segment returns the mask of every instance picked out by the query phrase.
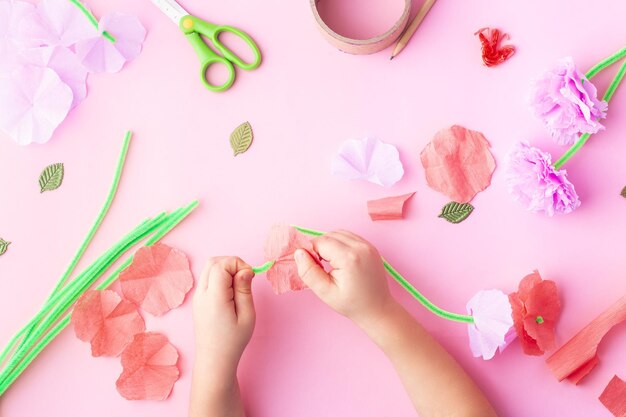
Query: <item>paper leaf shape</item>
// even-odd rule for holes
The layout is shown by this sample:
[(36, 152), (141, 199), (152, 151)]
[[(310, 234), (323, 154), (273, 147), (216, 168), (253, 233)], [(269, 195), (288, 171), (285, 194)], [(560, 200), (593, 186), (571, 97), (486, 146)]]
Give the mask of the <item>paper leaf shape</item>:
[(309, 239), (294, 228), (286, 225), (275, 225), (271, 229), (266, 242), (265, 251), (266, 260), (275, 262), (273, 266), (267, 271), (266, 276), (271, 285), (275, 294), (281, 294), (290, 291), (298, 291), (307, 288), (298, 275), (297, 268), (294, 258), (295, 250), (301, 248), (309, 251), (316, 260), (318, 255), (314, 255), (312, 244)]
[(367, 202), (368, 213), (372, 221), (385, 220), (394, 220), (403, 218), (403, 211), (405, 203), (416, 193), (405, 194), (400, 196), (390, 197), (375, 200), (371, 200)]
[(512, 312), (507, 295), (498, 290), (493, 289), (480, 291), (466, 304), (467, 312), (474, 317), (474, 323), (468, 325), (468, 329), (470, 348), (474, 357), (482, 357), (486, 360), (493, 359), (497, 350), (501, 351), (505, 349), (512, 339), (511, 338), (513, 323)]
[(626, 198), (626, 185), (622, 190), (620, 195), (625, 198)]
[(449, 222), (455, 224), (459, 223), (463, 221), (473, 212), (474, 208), (470, 203), (461, 204), (454, 202), (449, 202), (443, 207), (441, 212), (438, 217), (443, 218)]
[(616, 375), (611, 380), (602, 393), (599, 398), (600, 402), (616, 417), (626, 417), (626, 383)]
[(373, 138), (366, 138), (359, 140), (348, 140), (343, 143), (339, 151), (334, 157), (332, 163), (332, 170), (333, 174), (351, 180), (365, 180), (386, 187), (390, 187), (401, 179), (405, 173), (399, 157), (399, 153), (396, 147)]
[(230, 143), (234, 153), (234, 157), (245, 152), (248, 150), (253, 140), (253, 133), (252, 128), (249, 122), (244, 122), (235, 129), (230, 136)]
[(12, 243), (7, 241), (6, 241), (1, 238), (0, 239), (0, 256), (4, 254), (5, 254), (8, 249), (8, 246)]
[(88, 290), (76, 302), (71, 318), (76, 335), (80, 340), (91, 343), (92, 356), (118, 356), (133, 339), (135, 335), (145, 330), (145, 324), (135, 305), (128, 301), (122, 299), (116, 292), (109, 290)]
[(158, 333), (149, 332), (137, 334), (131, 342), (122, 353), (121, 360), (123, 371), (116, 383), (117, 390), (125, 398), (129, 400), (165, 400), (170, 394), (174, 384), (179, 378), (179, 370), (177, 366), (179, 355), (175, 347), (169, 343), (167, 337)]
[(477, 193), (487, 188), (490, 184), (492, 175), (496, 166), (495, 161), (489, 149), (489, 143), (485, 138), (482, 133), (467, 129), (461, 126), (455, 125), (449, 128), (440, 130), (433, 139), (421, 152), (421, 161), (424, 168), (428, 184), (433, 190), (441, 192), (452, 200), (461, 203), (469, 203)]
[(62, 183), (64, 176), (64, 167), (63, 163), (56, 163), (48, 166), (43, 170), (39, 177), (40, 192), (51, 191), (56, 189), (60, 187)]
[(182, 304), (186, 295), (192, 287), (194, 282), (187, 257), (183, 252), (160, 243), (150, 246), (142, 247), (135, 254), (132, 262), (120, 275), (119, 280), (124, 297), (138, 305), (144, 310), (152, 315), (159, 316)]

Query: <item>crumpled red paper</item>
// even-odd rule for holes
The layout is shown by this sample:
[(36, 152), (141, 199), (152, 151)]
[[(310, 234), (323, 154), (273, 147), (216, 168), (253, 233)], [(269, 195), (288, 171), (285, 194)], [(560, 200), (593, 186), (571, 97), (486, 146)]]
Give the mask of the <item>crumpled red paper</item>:
[(126, 300), (121, 299), (118, 294), (110, 290), (88, 290), (76, 302), (71, 318), (76, 335), (81, 341), (90, 342), (93, 357), (104, 356), (118, 356), (132, 340), (134, 335), (145, 330), (145, 323), (134, 304)]
[(122, 352), (121, 361), (124, 370), (116, 382), (117, 391), (125, 398), (129, 400), (165, 400), (170, 394), (174, 384), (178, 379), (179, 371), (177, 365), (179, 354), (175, 347), (169, 343), (167, 337), (162, 334), (151, 332), (137, 334), (130, 345)]
[(183, 252), (162, 243), (158, 243), (152, 246), (142, 247), (134, 255), (132, 264), (120, 274), (119, 280), (124, 297), (138, 305), (144, 310), (156, 316), (160, 316), (170, 310), (179, 306), (183, 303), (185, 296), (191, 289), (194, 281), (187, 257)]
[(496, 167), (495, 160), (489, 149), (490, 145), (482, 133), (464, 128), (458, 124), (449, 128), (440, 130), (433, 139), (421, 152), (421, 161), (424, 168), (428, 185), (433, 189), (442, 193), (455, 202), (460, 203), (470, 202), (478, 192), (482, 191), (490, 185), (492, 175)]
[(308, 288), (300, 278), (297, 271), (297, 266), (293, 256), (296, 249), (306, 249), (316, 260), (318, 255), (314, 255), (313, 247), (309, 239), (304, 235), (291, 226), (283, 225), (275, 225), (271, 229), (266, 242), (265, 251), (265, 256), (268, 261), (275, 261), (274, 265), (267, 271), (266, 276), (270, 282), (274, 293), (281, 294), (290, 291), (296, 291)]
[(542, 355), (545, 351), (553, 348), (556, 344), (555, 335), (555, 327), (560, 314), (560, 305), (557, 288), (555, 282), (548, 280), (542, 280), (539, 272), (535, 271), (521, 280), (518, 291), (509, 295), (509, 300), (511, 304), (515, 328), (521, 343), (524, 353), (537, 356)]
[(602, 393), (599, 398), (603, 405), (616, 417), (626, 417), (626, 383), (616, 375), (611, 380)]
[(368, 213), (372, 221), (385, 220), (394, 220), (403, 218), (403, 211), (405, 203), (415, 194), (414, 192), (398, 196), (384, 198), (375, 200), (371, 200), (367, 202)]

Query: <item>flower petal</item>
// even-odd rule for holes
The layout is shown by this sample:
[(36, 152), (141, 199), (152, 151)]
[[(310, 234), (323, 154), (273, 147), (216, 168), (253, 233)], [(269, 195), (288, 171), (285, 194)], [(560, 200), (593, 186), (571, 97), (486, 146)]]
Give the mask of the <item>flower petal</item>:
[(403, 210), (405, 204), (415, 193), (411, 193), (398, 196), (384, 198), (375, 200), (371, 200), (367, 202), (368, 213), (372, 221), (385, 220), (394, 220), (403, 218)]
[(349, 140), (344, 142), (332, 162), (332, 173), (350, 180), (358, 179), (362, 179), (382, 186), (389, 187), (399, 181), (404, 176), (404, 170), (401, 162), (399, 158), (399, 153), (396, 147), (374, 138), (367, 138), (359, 140)]
[(470, 347), (474, 356), (477, 357), (481, 356), (486, 360), (491, 359), (499, 348), (504, 349), (510, 339), (510, 331), (513, 325), (512, 309), (507, 295), (497, 289), (479, 291), (467, 304), (467, 312), (474, 317), (474, 323), (470, 324), (468, 329), (470, 342)]
[[(293, 255), (296, 249), (304, 249), (313, 255), (313, 248), (309, 239), (293, 227), (285, 225), (275, 225), (271, 229), (266, 242), (265, 251), (265, 256), (268, 261), (275, 261), (274, 265), (267, 271), (266, 276), (272, 285), (273, 293), (280, 294), (290, 291), (297, 291), (307, 288), (298, 275), (297, 268)], [(313, 258), (318, 258), (315, 254)]]

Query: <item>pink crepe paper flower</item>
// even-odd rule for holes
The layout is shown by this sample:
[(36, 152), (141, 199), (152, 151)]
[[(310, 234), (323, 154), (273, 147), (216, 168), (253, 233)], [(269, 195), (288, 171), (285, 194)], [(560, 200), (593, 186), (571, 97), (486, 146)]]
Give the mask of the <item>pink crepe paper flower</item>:
[(399, 157), (399, 153), (396, 147), (374, 138), (366, 138), (358, 140), (348, 140), (343, 143), (339, 151), (332, 160), (332, 173), (350, 180), (361, 179), (386, 187), (390, 187), (401, 179), (405, 173)]
[(599, 120), (606, 117), (607, 102), (598, 100), (596, 87), (586, 78), (584, 74), (577, 70), (571, 57), (559, 60), (555, 67), (548, 71), (536, 81), (530, 100), (536, 114), (544, 123), (553, 138), (558, 144), (565, 145), (573, 144), (582, 132), (592, 134), (604, 129)]
[(496, 289), (479, 291), (467, 304), (466, 308), (468, 312), (474, 319), (474, 323), (468, 325), (470, 348), (474, 357), (483, 357), (483, 359), (488, 360), (493, 358), (497, 350), (503, 351), (514, 337), (512, 330), (513, 326), (512, 309), (507, 295)]
[(568, 181), (566, 169), (556, 170), (551, 163), (551, 155), (524, 142), (520, 142), (508, 156), (507, 167), (507, 182), (509, 190), (515, 200), (520, 202), (527, 210), (538, 213), (543, 213), (551, 217), (555, 214), (568, 214), (580, 206), (580, 201), (573, 184)]
[[(78, 41), (75, 46), (77, 55), (84, 66), (91, 72), (119, 72), (125, 63), (137, 57), (141, 51), (146, 34), (146, 30), (135, 16), (116, 13), (104, 16), (100, 21), (98, 30), (92, 37)], [(115, 42), (110, 41), (100, 34), (105, 31), (115, 37)]]

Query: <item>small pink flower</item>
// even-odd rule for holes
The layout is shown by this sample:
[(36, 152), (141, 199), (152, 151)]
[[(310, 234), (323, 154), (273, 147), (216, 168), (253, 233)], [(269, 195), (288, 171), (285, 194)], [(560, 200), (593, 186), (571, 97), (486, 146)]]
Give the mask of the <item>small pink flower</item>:
[(513, 326), (512, 309), (507, 295), (499, 290), (493, 289), (480, 291), (466, 304), (467, 311), (474, 319), (474, 323), (469, 324), (468, 328), (470, 347), (474, 357), (482, 357), (486, 360), (493, 358), (497, 350), (503, 351), (507, 346), (515, 337)]

